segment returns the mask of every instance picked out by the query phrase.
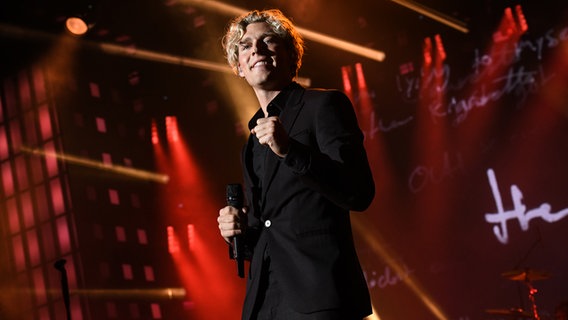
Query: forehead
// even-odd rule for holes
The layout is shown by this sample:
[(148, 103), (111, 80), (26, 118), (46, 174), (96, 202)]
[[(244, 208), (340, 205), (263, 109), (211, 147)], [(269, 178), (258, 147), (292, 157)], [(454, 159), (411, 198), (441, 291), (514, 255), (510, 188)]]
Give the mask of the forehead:
[(240, 40), (244, 40), (248, 38), (254, 38), (268, 34), (272, 34), (271, 35), (275, 34), (275, 33), (272, 28), (268, 23), (264, 22), (255, 22), (246, 26), (245, 31), (245, 32)]

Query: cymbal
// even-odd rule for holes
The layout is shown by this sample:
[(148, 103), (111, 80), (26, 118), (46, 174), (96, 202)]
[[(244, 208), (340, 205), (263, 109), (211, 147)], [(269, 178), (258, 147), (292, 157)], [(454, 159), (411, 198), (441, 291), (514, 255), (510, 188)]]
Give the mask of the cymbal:
[(494, 315), (505, 316), (506, 316), (518, 318), (520, 317), (525, 318), (533, 318), (533, 314), (524, 311), (523, 309), (519, 308), (510, 308), (508, 309), (488, 309), (484, 311), (488, 314)]
[(510, 280), (519, 281), (527, 281), (542, 280), (550, 278), (550, 274), (546, 272), (538, 271), (526, 268), (528, 269), (513, 270), (505, 272), (500, 275)]

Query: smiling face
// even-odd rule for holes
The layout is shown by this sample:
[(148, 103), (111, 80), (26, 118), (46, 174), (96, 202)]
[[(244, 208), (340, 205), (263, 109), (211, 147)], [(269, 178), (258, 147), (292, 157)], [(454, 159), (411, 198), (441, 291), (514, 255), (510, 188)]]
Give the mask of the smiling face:
[(238, 49), (238, 72), (240, 76), (246, 79), (249, 84), (256, 90), (279, 90), (291, 82), (293, 77), (291, 53), (287, 48), (283, 39), (276, 35), (276, 34), (266, 22), (258, 22), (247, 25), (245, 33), (239, 42)]

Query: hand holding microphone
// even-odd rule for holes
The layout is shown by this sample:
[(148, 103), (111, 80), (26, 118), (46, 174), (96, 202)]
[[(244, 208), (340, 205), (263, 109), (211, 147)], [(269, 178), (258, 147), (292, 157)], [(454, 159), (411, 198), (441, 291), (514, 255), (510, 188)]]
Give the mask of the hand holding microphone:
[(244, 199), (241, 184), (228, 184), (226, 194), (227, 206), (221, 209), (219, 212), (218, 222), (220, 231), (225, 240), (232, 245), (232, 256), (237, 262), (238, 275), (244, 278), (244, 260), (242, 236), (246, 227), (246, 215), (242, 214), (247, 210), (243, 206)]

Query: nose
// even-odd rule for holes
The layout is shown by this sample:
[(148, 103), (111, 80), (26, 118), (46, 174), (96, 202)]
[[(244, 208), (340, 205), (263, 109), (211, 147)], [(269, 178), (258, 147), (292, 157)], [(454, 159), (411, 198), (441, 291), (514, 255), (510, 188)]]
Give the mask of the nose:
[(255, 54), (261, 53), (264, 49), (266, 45), (265, 45), (264, 41), (258, 40), (256, 41), (254, 41), (252, 48), (252, 52)]
[(260, 42), (256, 41), (253, 46), (252, 49), (252, 53), (254, 54), (258, 54), (259, 50), (259, 43)]

